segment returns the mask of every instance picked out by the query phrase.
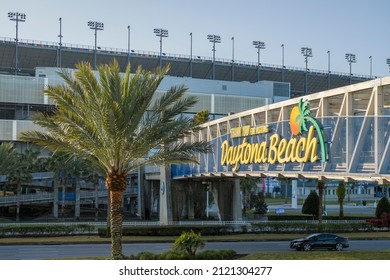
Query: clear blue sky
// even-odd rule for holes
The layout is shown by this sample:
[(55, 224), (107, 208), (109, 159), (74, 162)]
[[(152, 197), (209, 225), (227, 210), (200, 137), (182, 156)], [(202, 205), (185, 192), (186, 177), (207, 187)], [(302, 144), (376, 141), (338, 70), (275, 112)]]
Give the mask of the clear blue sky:
[(8, 19), (8, 12), (24, 12), (27, 16), (26, 22), (20, 23), (19, 34), (20, 39), (28, 39), (58, 42), (59, 26), (58, 18), (62, 17), (63, 43), (94, 45), (94, 32), (87, 27), (88, 20), (104, 22), (105, 30), (98, 32), (98, 46), (127, 49), (127, 26), (131, 25), (131, 49), (159, 52), (159, 39), (153, 33), (154, 28), (169, 29), (169, 37), (163, 39), (163, 52), (190, 55), (190, 37), (188, 33), (193, 32), (193, 55), (212, 57), (212, 45), (206, 38), (208, 34), (221, 35), (222, 43), (216, 45), (216, 57), (228, 59), (232, 58), (232, 42), (231, 37), (235, 36), (235, 60), (257, 62), (257, 51), (252, 45), (253, 40), (265, 41), (266, 49), (261, 51), (261, 63), (282, 65), (282, 51), (281, 44), (285, 45), (285, 65), (293, 67), (305, 67), (304, 59), (300, 51), (301, 47), (310, 47), (313, 51), (313, 57), (309, 59), (309, 68), (323, 70), (328, 68), (328, 49), (331, 54), (331, 71), (349, 73), (349, 66), (345, 58), (345, 53), (355, 53), (358, 61), (352, 65), (352, 73), (370, 75), (370, 56), (372, 56), (372, 71), (374, 76), (390, 76), (386, 58), (390, 58), (390, 1), (386, 0), (253, 0), (146, 0), (112, 0), (108, 1), (94, 0), (66, 0), (62, 1), (44, 0), (0, 0), (0, 37), (15, 37), (15, 23)]

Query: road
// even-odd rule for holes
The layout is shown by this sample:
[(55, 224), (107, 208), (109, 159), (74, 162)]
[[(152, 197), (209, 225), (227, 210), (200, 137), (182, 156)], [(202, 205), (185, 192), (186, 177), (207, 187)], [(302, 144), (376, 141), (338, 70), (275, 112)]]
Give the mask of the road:
[[(40, 260), (58, 258), (86, 257), (91, 256), (110, 256), (110, 244), (54, 244), (52, 245), (4, 245), (0, 246), (0, 260)], [(226, 249), (231, 249), (240, 254), (245, 254), (264, 251), (291, 251), (288, 241), (270, 241), (266, 242), (208, 242), (203, 250), (213, 249), (217, 250)], [(136, 243), (134, 244), (123, 244), (123, 251), (125, 255), (134, 255), (140, 252), (145, 251), (156, 253), (161, 253), (170, 249), (171, 243)], [(390, 250), (390, 240), (350, 240), (350, 248), (347, 250)]]

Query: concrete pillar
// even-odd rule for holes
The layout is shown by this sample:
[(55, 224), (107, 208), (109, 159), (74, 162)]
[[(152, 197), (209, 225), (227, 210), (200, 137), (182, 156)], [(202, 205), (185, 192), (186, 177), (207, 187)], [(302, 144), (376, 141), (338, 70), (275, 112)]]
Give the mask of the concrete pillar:
[(145, 217), (144, 197), (144, 191), (143, 193), (144, 185), (144, 167), (140, 167), (142, 168), (139, 168), (137, 173), (138, 185), (138, 198), (137, 196), (138, 202), (138, 216), (142, 219), (146, 218)]
[(53, 217), (57, 219), (58, 217), (58, 183), (55, 179), (53, 182)]
[(298, 200), (297, 202), (298, 197), (298, 193), (297, 180), (292, 180), (292, 202), (291, 206), (293, 209), (297, 209), (298, 207)]
[(240, 179), (234, 179), (233, 189), (232, 196), (232, 212), (233, 221), (241, 221), (242, 219), (241, 203), (240, 188)]
[(172, 206), (171, 199), (172, 201), (171, 194), (171, 178), (170, 165), (166, 164), (166, 165), (160, 167), (160, 214), (160, 223), (164, 225), (168, 225), (171, 220), (172, 222)]
[(195, 218), (194, 205), (195, 207), (194, 200), (194, 191), (193, 187), (194, 187), (192, 182), (190, 182), (188, 186), (189, 190), (187, 198), (188, 202), (187, 204), (188, 210), (188, 218), (189, 220), (193, 220)]

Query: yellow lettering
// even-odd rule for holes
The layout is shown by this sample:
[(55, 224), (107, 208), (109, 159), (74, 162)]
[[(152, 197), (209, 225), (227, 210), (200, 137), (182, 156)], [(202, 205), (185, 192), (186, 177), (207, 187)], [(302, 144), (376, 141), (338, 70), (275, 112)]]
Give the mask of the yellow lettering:
[(305, 151), (304, 150), (306, 145), (306, 138), (302, 137), (303, 138), (300, 138), (296, 146), (295, 154), (296, 160), (296, 161), (301, 163), (305, 161), (304, 158), (304, 157), (305, 156), (301, 157), (301, 153)]
[(288, 143), (286, 149), (285, 153), (286, 155), (286, 162), (294, 162), (296, 161), (296, 157), (295, 152), (297, 142), (297, 138), (291, 138)]
[(279, 144), (278, 149), (277, 161), (281, 163), (283, 163), (287, 162), (287, 157), (282, 155), (286, 154), (285, 153), (287, 145), (287, 141), (286, 139), (282, 139)]
[(318, 141), (316, 137), (313, 137), (314, 129), (314, 128), (312, 125), (309, 129), (308, 135), (306, 143), (305, 151), (305, 155), (304, 160), (305, 162), (309, 161), (309, 156), (311, 162), (316, 162), (318, 159), (317, 152), (316, 154)]
[(268, 156), (268, 161), (270, 164), (274, 164), (276, 162), (277, 158), (277, 147), (280, 137), (278, 134), (275, 134), (270, 137), (270, 144)]

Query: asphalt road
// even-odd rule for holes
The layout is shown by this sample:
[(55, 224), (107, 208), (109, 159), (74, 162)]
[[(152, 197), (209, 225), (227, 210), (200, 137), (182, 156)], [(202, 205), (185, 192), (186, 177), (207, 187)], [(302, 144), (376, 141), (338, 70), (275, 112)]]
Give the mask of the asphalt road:
[[(55, 244), (53, 245), (0, 245), (0, 260), (41, 260), (57, 258), (88, 257), (89, 256), (110, 256), (110, 244)], [(291, 251), (288, 241), (269, 241), (265, 242), (208, 242), (203, 250), (214, 249), (218, 250), (225, 249), (231, 249), (240, 254), (244, 254), (265, 251)], [(134, 244), (123, 244), (123, 251), (125, 255), (134, 255), (140, 252), (145, 251), (156, 253), (161, 253), (170, 249), (171, 243), (136, 243)], [(350, 246), (347, 250), (390, 250), (390, 240), (350, 240)]]

